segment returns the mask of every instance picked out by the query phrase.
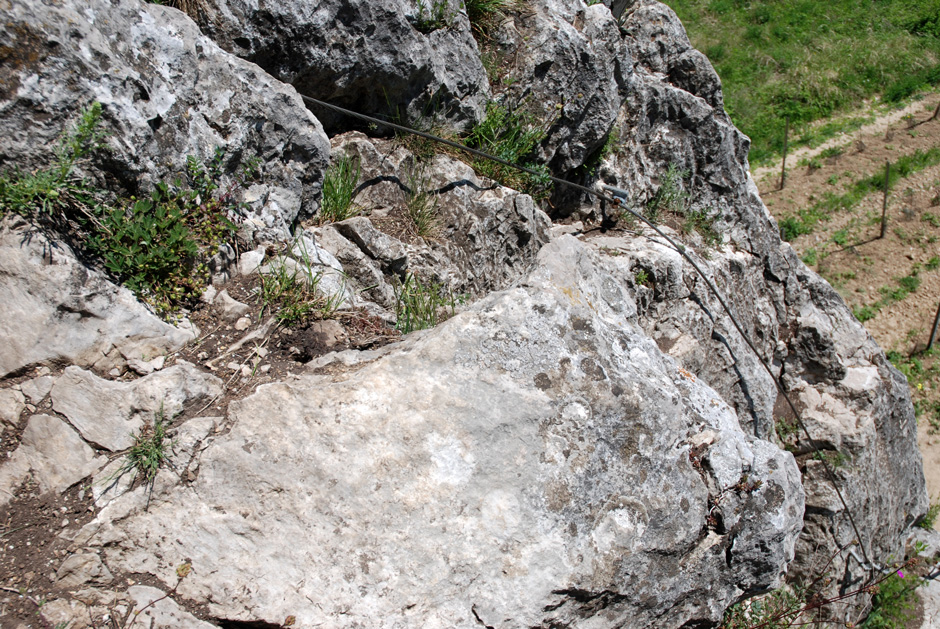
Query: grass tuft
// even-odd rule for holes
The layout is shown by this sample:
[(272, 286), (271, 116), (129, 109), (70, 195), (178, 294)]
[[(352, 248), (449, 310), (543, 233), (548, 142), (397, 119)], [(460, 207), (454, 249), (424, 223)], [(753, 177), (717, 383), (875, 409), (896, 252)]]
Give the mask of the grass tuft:
[(453, 315), (456, 307), (456, 299), (441, 285), (433, 282), (427, 283), (422, 282), (416, 274), (410, 273), (395, 286), (397, 329), (406, 334), (413, 331), (432, 328)]
[(360, 159), (342, 156), (327, 168), (324, 178), (323, 187), (323, 194), (320, 213), (321, 222), (326, 223), (338, 222), (352, 217), (358, 214), (358, 208), (353, 204), (361, 172)]

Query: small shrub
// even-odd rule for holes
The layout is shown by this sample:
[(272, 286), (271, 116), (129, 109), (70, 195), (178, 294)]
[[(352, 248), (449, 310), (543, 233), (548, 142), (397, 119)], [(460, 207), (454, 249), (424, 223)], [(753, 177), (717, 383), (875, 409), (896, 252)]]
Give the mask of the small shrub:
[(914, 609), (916, 602), (915, 590), (920, 584), (921, 580), (913, 574), (905, 575), (901, 569), (880, 582), (872, 601), (872, 610), (864, 622), (859, 626), (863, 629), (904, 629), (908, 621), (914, 619)]
[(688, 234), (693, 231), (698, 232), (702, 238), (706, 246), (715, 246), (721, 243), (721, 235), (716, 231), (708, 214), (708, 210), (704, 208), (696, 210), (687, 207), (684, 213), (684, 219), (682, 227), (683, 232)]
[(924, 268), (928, 271), (933, 271), (940, 268), (940, 257), (936, 256), (932, 256), (926, 263)]
[(359, 159), (342, 156), (327, 168), (324, 176), (322, 200), (320, 214), (321, 222), (330, 223), (345, 220), (357, 214), (358, 210), (353, 203), (361, 171)]
[(472, 163), (473, 168), (480, 174), (496, 181), (505, 186), (519, 190), (539, 199), (547, 198), (552, 190), (547, 167), (534, 162), (535, 149), (545, 136), (544, 129), (537, 127), (533, 116), (519, 109), (512, 110), (495, 102), (491, 102), (486, 106), (486, 118), (472, 130), (466, 141), (467, 146), (481, 150), (504, 160), (537, 171), (538, 175), (528, 174), (487, 159), (477, 158)]
[(863, 323), (875, 317), (879, 309), (870, 305), (866, 305), (859, 307), (852, 307), (853, 315), (857, 318), (859, 322)]
[(649, 275), (646, 270), (640, 269), (635, 272), (634, 279), (635, 283), (639, 286), (648, 286), (651, 284)]
[(801, 259), (808, 266), (812, 266), (817, 264), (819, 258), (817, 250), (814, 248), (809, 248), (803, 255)]
[(15, 170), (0, 175), (0, 216), (12, 211), (27, 217), (35, 216), (38, 212), (40, 218), (54, 217), (54, 214), (77, 208), (87, 213), (90, 206), (94, 205), (93, 192), (84, 182), (74, 180), (72, 174), (75, 164), (95, 150), (103, 146), (104, 133), (98, 128), (102, 110), (101, 104), (96, 102), (80, 112), (79, 119), (72, 130), (64, 133), (55, 151), (55, 163), (48, 168), (32, 173), (25, 173)]
[(449, 27), (453, 19), (455, 13), (451, 8), (448, 0), (417, 0), (417, 14), (415, 20), (415, 28), (423, 33), (429, 33), (435, 30)]
[(658, 222), (663, 212), (669, 211), (678, 214), (685, 214), (688, 208), (689, 196), (685, 191), (683, 185), (683, 180), (689, 173), (677, 167), (674, 163), (670, 163), (662, 177), (660, 185), (654, 194), (646, 203), (646, 217), (653, 222)]
[(780, 221), (779, 225), (780, 235), (784, 241), (791, 242), (801, 235), (811, 233), (812, 230), (798, 217), (787, 217)]
[(396, 328), (404, 334), (417, 330), (432, 328), (454, 314), (456, 305), (454, 297), (441, 285), (436, 283), (423, 284), (416, 275), (410, 273), (395, 287), (396, 305)]
[(925, 212), (921, 218), (922, 221), (927, 223), (936, 228), (940, 228), (940, 218), (935, 214), (929, 212)]
[(917, 526), (926, 530), (931, 530), (936, 522), (937, 517), (940, 512), (940, 502), (931, 502), (927, 512), (917, 523)]

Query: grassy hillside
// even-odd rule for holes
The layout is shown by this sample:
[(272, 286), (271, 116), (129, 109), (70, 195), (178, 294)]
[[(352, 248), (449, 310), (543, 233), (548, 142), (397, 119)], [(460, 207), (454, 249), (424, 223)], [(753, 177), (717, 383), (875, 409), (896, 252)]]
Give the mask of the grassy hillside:
[[(708, 56), (723, 81), (726, 106), (735, 123), (752, 139), (751, 162), (757, 165), (782, 149), (785, 119), (788, 115), (797, 132), (791, 131), (791, 141), (811, 141), (804, 124), (826, 118), (837, 112), (854, 109), (865, 99), (880, 96), (886, 101), (899, 101), (928, 86), (940, 84), (940, 0), (663, 0), (680, 16), (694, 45)], [(816, 137), (837, 129), (815, 129)]]

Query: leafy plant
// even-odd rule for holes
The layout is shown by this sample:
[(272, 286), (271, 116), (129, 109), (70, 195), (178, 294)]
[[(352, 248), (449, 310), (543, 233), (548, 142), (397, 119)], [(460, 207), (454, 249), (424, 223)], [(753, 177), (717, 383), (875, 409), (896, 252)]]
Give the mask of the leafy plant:
[(679, 214), (685, 214), (688, 208), (689, 196), (684, 190), (683, 179), (688, 176), (688, 172), (681, 169), (671, 162), (662, 176), (660, 185), (646, 204), (646, 215), (649, 220), (656, 222), (660, 220), (662, 213), (667, 211)]
[(453, 315), (456, 307), (456, 299), (443, 286), (437, 283), (423, 283), (414, 273), (410, 273), (395, 286), (396, 306), (396, 328), (404, 334), (417, 330), (432, 328), (442, 321)]
[(866, 619), (861, 625), (862, 629), (904, 629), (908, 621), (914, 618), (913, 610), (916, 603), (916, 596), (914, 591), (920, 584), (922, 580), (912, 574), (906, 576), (902, 570), (898, 570), (879, 583), (872, 601), (872, 610)]
[(342, 156), (327, 168), (324, 176), (322, 201), (320, 212), (321, 221), (328, 223), (345, 220), (357, 214), (358, 210), (353, 204), (361, 171), (359, 159)]
[(417, 0), (417, 15), (415, 19), (415, 27), (420, 31), (424, 33), (429, 33), (435, 30), (449, 27), (454, 17), (454, 11), (450, 8), (450, 4), (448, 0)]
[(478, 158), (472, 162), (473, 168), (480, 174), (495, 180), (504, 185), (527, 193), (537, 199), (544, 199), (550, 194), (551, 188), (548, 170), (545, 166), (534, 162), (535, 149), (545, 136), (545, 130), (537, 126), (533, 116), (519, 109), (512, 110), (495, 102), (491, 102), (487, 104), (485, 119), (472, 130), (466, 141), (467, 146), (481, 150), (509, 162), (537, 171), (539, 175), (531, 175), (489, 160)]
[(634, 277), (635, 283), (639, 286), (650, 286), (650, 279), (649, 275), (646, 270), (640, 269), (635, 272)]

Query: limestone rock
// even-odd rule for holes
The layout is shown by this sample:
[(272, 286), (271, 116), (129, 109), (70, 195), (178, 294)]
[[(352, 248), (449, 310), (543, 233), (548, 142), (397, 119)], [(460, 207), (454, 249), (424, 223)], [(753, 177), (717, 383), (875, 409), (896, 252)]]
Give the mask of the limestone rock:
[(116, 501), (85, 529), (93, 547), (101, 546), (112, 569), (154, 573), (170, 585), (178, 558), (190, 558), (195, 570), (179, 586), (182, 597), (209, 601), (210, 616), (235, 622), (278, 623), (295, 614), (299, 625), (357, 626), (388, 618), (407, 626), (676, 626), (718, 621), (725, 607), (743, 592), (773, 585), (783, 573), (802, 523), (803, 496), (793, 456), (742, 431), (733, 410), (711, 389), (660, 352), (639, 327), (630, 283), (622, 274), (605, 272), (597, 257), (571, 237), (561, 237), (541, 250), (539, 267), (514, 289), (490, 295), (435, 329), (419, 333), (360, 362), (338, 361), (323, 373), (265, 386), (230, 408), (231, 432), (217, 435), (201, 457), (198, 477), (188, 490), (164, 489), (146, 511), (125, 512)]
[(622, 103), (621, 93), (627, 89), (634, 62), (623, 40), (617, 23), (606, 6), (600, 3), (589, 6), (581, 1), (555, 0), (538, 0), (526, 4), (530, 14), (504, 24), (496, 35), (501, 57), (514, 60), (506, 78), (513, 83), (508, 93), (523, 106), (534, 111), (538, 121), (547, 128), (547, 135), (541, 146), (541, 158), (556, 173), (566, 173), (580, 166), (603, 146), (614, 124)]
[(157, 414), (168, 420), (181, 411), (184, 405), (204, 403), (220, 394), (222, 389), (220, 380), (197, 369), (189, 363), (180, 362), (171, 367), (131, 382), (117, 382), (104, 380), (78, 367), (70, 367), (56, 380), (51, 393), (54, 409), (68, 418), (86, 440), (113, 452), (128, 448), (134, 444), (134, 436), (145, 423), (152, 423)]
[(0, 431), (2, 431), (4, 424), (11, 426), (16, 426), (19, 421), (20, 415), (26, 406), (26, 398), (22, 392), (14, 389), (4, 389), (0, 391)]
[(113, 576), (96, 553), (77, 553), (68, 557), (61, 565), (56, 573), (56, 585), (64, 588), (72, 589), (90, 582), (107, 584), (113, 580)]
[(221, 290), (214, 299), (214, 303), (221, 308), (223, 318), (229, 322), (234, 321), (243, 316), (250, 310), (250, 306), (240, 302), (231, 297), (226, 290)]
[(58, 418), (47, 415), (34, 415), (29, 420), (21, 438), (21, 443), (13, 455), (0, 466), (0, 504), (5, 504), (13, 498), (14, 492), (27, 476), (31, 476), (43, 491), (62, 491), (99, 469), (108, 461), (105, 457), (98, 457), (73, 429)]
[(135, 610), (142, 611), (136, 618), (141, 625), (155, 629), (212, 629), (216, 626), (200, 620), (182, 608), (170, 597), (166, 597), (166, 593), (153, 587), (137, 585), (128, 588), (127, 594), (133, 603)]
[[(420, 6), (430, 17), (436, 4), (410, 2), (406, 0), (328, 0), (313, 4), (299, 0), (287, 0), (265, 5), (237, 0), (207, 0), (199, 5), (197, 18), (202, 30), (227, 50), (256, 63), (276, 77), (295, 86), (301, 93), (364, 113), (407, 118), (410, 122), (432, 117), (458, 128), (465, 128), (480, 120), (490, 92), (487, 77), (465, 13), (455, 1), (444, 1), (445, 25), (429, 30), (421, 25)], [(329, 127), (341, 121), (330, 111), (316, 111)]]
[(194, 333), (167, 324), (148, 311), (127, 289), (115, 286), (102, 275), (85, 267), (75, 257), (67, 245), (47, 238), (24, 222), (8, 218), (0, 228), (0, 334), (6, 345), (0, 355), (0, 377), (21, 372), (30, 367), (44, 363), (66, 363), (92, 368), (100, 372), (124, 366), (129, 359), (160, 355), (177, 349), (194, 337)]
[(297, 214), (311, 214), (317, 209), (322, 175), (330, 149), (318, 121), (306, 109), (296, 92), (251, 64), (225, 52), (201, 33), (188, 17), (173, 8), (133, 0), (42, 3), (17, 0), (5, 8), (0, 37), (17, 53), (7, 65), (8, 77), (0, 87), (0, 132), (5, 140), (0, 150), (0, 162), (25, 168), (46, 163), (64, 128), (76, 118), (78, 110), (94, 101), (101, 102), (109, 152), (88, 173), (94, 175), (103, 169), (129, 191), (146, 190), (161, 180), (170, 181), (181, 173), (188, 155), (207, 161), (220, 146), (228, 156), (223, 168), (230, 177), (241, 159), (263, 158), (261, 182), (253, 185), (246, 196), (250, 226), (260, 236), (286, 237)]
[(40, 403), (48, 395), (51, 389), (55, 379), (51, 376), (40, 376), (24, 381), (21, 385), (21, 390), (28, 400), (34, 405)]
[[(394, 308), (392, 284), (407, 272), (417, 272), (423, 279), (441, 283), (454, 293), (479, 295), (506, 287), (529, 271), (539, 250), (549, 239), (550, 221), (529, 196), (498, 185), (484, 185), (469, 166), (448, 156), (439, 155), (422, 167), (410, 152), (387, 141), (373, 140), (354, 132), (333, 139), (337, 150), (360, 161), (362, 183), (355, 200), (371, 217), (358, 216), (315, 231), (320, 244), (334, 253), (342, 263), (347, 274), (365, 291), (364, 296), (387, 308)], [(428, 238), (412, 238), (408, 244), (382, 233), (376, 226), (387, 220), (399, 220), (407, 225), (406, 211), (410, 190), (433, 194), (437, 215), (436, 224)]]

